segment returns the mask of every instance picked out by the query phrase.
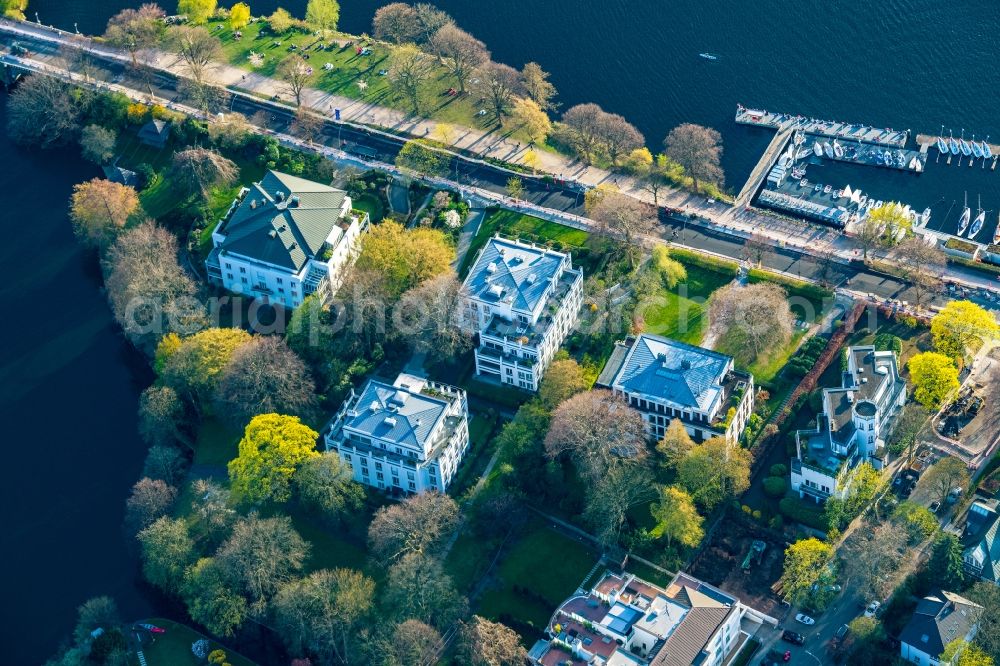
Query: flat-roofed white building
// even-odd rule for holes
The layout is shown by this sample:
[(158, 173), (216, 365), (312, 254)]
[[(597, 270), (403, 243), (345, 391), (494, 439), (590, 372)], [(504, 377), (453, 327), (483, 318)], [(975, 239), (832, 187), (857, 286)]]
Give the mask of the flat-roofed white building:
[(323, 432), (327, 452), (336, 453), (352, 468), (354, 481), (388, 491), (415, 493), (435, 490), (444, 493), (448, 487), (469, 445), (467, 394), (461, 389), (407, 374), (400, 374), (392, 384), (371, 379), (358, 394), (353, 391)]
[(464, 282), (468, 320), (475, 323), (480, 339), (475, 353), (476, 372), (529, 391), (536, 391), (540, 380), (562, 342), (576, 323), (582, 301), (583, 272), (573, 267), (571, 255), (543, 247), (495, 236), (483, 247)]
[(353, 211), (350, 197), (344, 191), (269, 169), (261, 181), (243, 190), (212, 233), (213, 248), (205, 262), (209, 282), (237, 294), (245, 294), (263, 301), (292, 308), (298, 306), (306, 296), (324, 287), (334, 292), (343, 278), (343, 270), (356, 256), (360, 236), (369, 226), (368, 214)]

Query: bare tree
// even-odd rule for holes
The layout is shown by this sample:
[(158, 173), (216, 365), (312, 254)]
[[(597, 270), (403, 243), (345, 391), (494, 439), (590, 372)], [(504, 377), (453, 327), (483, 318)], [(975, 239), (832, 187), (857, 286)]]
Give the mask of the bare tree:
[(430, 76), (432, 69), (432, 64), (428, 55), (411, 45), (403, 45), (395, 50), (392, 55), (389, 67), (389, 77), (391, 82), (401, 94), (410, 101), (414, 114), (420, 114), (420, 90), (423, 83)]
[(454, 22), (453, 18), (445, 12), (428, 3), (417, 3), (414, 7), (417, 17), (416, 23), (417, 29), (414, 41), (419, 44), (423, 44), (428, 43), (433, 35), (444, 26)]
[(172, 44), (174, 49), (186, 65), (193, 78), (197, 83), (202, 84), (208, 71), (222, 55), (221, 45), (218, 39), (202, 26), (181, 26), (174, 29)]
[(596, 390), (577, 394), (565, 401), (554, 410), (551, 425), (545, 439), (546, 454), (552, 459), (567, 454), (576, 462), (582, 474), (590, 481), (599, 481), (611, 467), (640, 460), (646, 455), (644, 422), (639, 412), (630, 408), (624, 400), (605, 390)]
[(895, 581), (906, 550), (906, 532), (895, 525), (888, 523), (883, 523), (876, 526), (868, 537), (863, 539), (854, 547), (850, 547), (847, 556), (843, 560), (850, 573), (857, 576), (859, 584), (858, 589), (864, 599), (885, 599), (895, 587)]
[(477, 92), (485, 99), (495, 121), (502, 126), (504, 117), (510, 114), (515, 97), (522, 91), (522, 86), (519, 72), (508, 65), (492, 62), (487, 62), (477, 70), (478, 82), (476, 86)]
[(583, 517), (592, 527), (602, 546), (608, 547), (618, 544), (630, 510), (634, 507), (647, 503), (658, 496), (656, 481), (645, 464), (618, 465), (611, 467), (587, 488), (585, 509)]
[(950, 456), (946, 456), (934, 464), (924, 475), (920, 480), (920, 487), (929, 489), (935, 499), (943, 503), (954, 488), (960, 488), (964, 491), (968, 489), (970, 478), (967, 466), (962, 460)]
[(121, 184), (98, 178), (89, 181), (75, 185), (70, 206), (70, 217), (78, 237), (96, 247), (103, 248), (121, 232), (128, 220), (142, 214), (138, 196), (134, 189)]
[(139, 68), (138, 54), (156, 46), (162, 38), (166, 27), (163, 21), (165, 13), (158, 5), (151, 3), (142, 4), (138, 9), (126, 8), (108, 20), (104, 38), (113, 46), (124, 49), (130, 54), (133, 68)]
[(299, 416), (307, 419), (313, 414), (317, 404), (313, 380), (303, 361), (287, 346), (283, 339), (273, 336), (254, 336), (251, 341), (237, 349), (222, 374), (217, 387), (215, 398), (219, 406), (218, 412), (235, 425), (241, 426), (258, 414), (276, 413)]
[(396, 660), (400, 664), (433, 664), (444, 647), (441, 634), (430, 625), (415, 619), (409, 619), (395, 626), (391, 640), (387, 641), (385, 648)]
[(205, 148), (190, 148), (174, 154), (169, 171), (171, 180), (184, 192), (206, 197), (212, 188), (218, 186), (229, 186), (236, 182), (239, 176), (239, 169), (234, 163), (216, 152)]
[(302, 93), (313, 77), (313, 69), (299, 54), (290, 54), (280, 61), (277, 68), (277, 74), (285, 83), (296, 101), (297, 107), (302, 105)]
[(771, 246), (767, 238), (760, 233), (754, 232), (745, 241), (741, 255), (743, 259), (758, 267), (761, 265), (764, 257), (770, 250)]
[(468, 601), (458, 593), (450, 576), (445, 572), (442, 564), (438, 559), (422, 553), (409, 552), (389, 568), (384, 595), (385, 608), (394, 609), (397, 619), (416, 619), (440, 630), (449, 626), (467, 613)]
[(474, 331), (465, 312), (466, 295), (462, 285), (453, 273), (445, 273), (429, 279), (404, 293), (394, 311), (395, 334), (410, 342), (415, 352), (427, 354), (432, 360), (444, 360), (457, 357), (471, 348)]
[(291, 127), (293, 133), (311, 143), (316, 140), (323, 128), (324, 121), (318, 115), (303, 107), (299, 107), (296, 112)]
[(376, 38), (385, 40), (398, 44), (415, 41), (421, 32), (417, 11), (411, 5), (401, 2), (393, 2), (376, 10), (373, 20), (373, 33)]
[(224, 88), (208, 83), (200, 82), (190, 79), (183, 79), (178, 81), (177, 88), (178, 97), (189, 105), (198, 109), (207, 115), (221, 113), (229, 110), (228, 94)]
[(563, 114), (562, 122), (571, 129), (574, 147), (578, 155), (586, 162), (591, 162), (594, 158), (600, 145), (600, 134), (601, 128), (600, 117), (606, 113), (597, 104), (586, 103), (573, 106)]
[(622, 154), (643, 146), (645, 142), (645, 137), (621, 115), (610, 113), (603, 113), (598, 117), (597, 128), (599, 136), (607, 151), (613, 165), (617, 165), (618, 159)]
[(475, 69), (490, 59), (490, 54), (484, 43), (474, 37), (454, 24), (450, 23), (444, 26), (433, 35), (430, 42), (430, 47), (434, 50), (455, 79), (460, 93), (466, 93), (466, 83)]
[(166, 514), (175, 500), (177, 495), (176, 488), (170, 486), (162, 480), (156, 479), (142, 478), (133, 486), (131, 494), (126, 502), (126, 521), (132, 531), (136, 532), (147, 527), (160, 517)]
[(152, 445), (173, 445), (180, 443), (190, 447), (193, 443), (185, 428), (187, 419), (185, 406), (174, 390), (166, 386), (153, 385), (147, 388), (140, 396), (139, 417), (139, 431), (144, 441)]
[(903, 277), (912, 285), (915, 303), (918, 307), (923, 304), (927, 295), (932, 292), (938, 287), (947, 267), (947, 260), (944, 251), (935, 244), (929, 243), (922, 238), (916, 236), (912, 236), (903, 241), (895, 250), (895, 255)]
[(521, 73), (526, 95), (543, 110), (550, 111), (554, 110), (557, 105), (552, 102), (557, 93), (554, 85), (548, 80), (550, 74), (544, 71), (538, 63), (529, 62), (524, 65)]
[(695, 191), (699, 191), (699, 183), (706, 182), (721, 185), (723, 181), (723, 173), (720, 163), (722, 151), (721, 136), (716, 130), (690, 123), (685, 123), (671, 130), (665, 141), (666, 153), (668, 157), (682, 166), (686, 172), (693, 180)]
[(463, 623), (461, 633), (460, 650), (464, 658), (463, 662), (472, 666), (522, 666), (527, 660), (527, 653), (518, 634), (502, 623), (490, 621), (475, 614), (469, 623)]
[(41, 148), (48, 148), (70, 142), (79, 130), (78, 118), (79, 113), (70, 87), (59, 79), (43, 75), (28, 77), (12, 90), (7, 107), (7, 128), (9, 136), (18, 143), (34, 144)]
[(177, 239), (174, 235), (152, 222), (146, 222), (127, 231), (110, 247), (105, 261), (107, 294), (115, 317), (132, 343), (151, 356), (161, 336), (170, 333), (189, 335), (203, 328), (207, 322), (205, 310), (195, 298), (199, 288), (179, 264)]
[(117, 138), (115, 131), (98, 125), (88, 125), (81, 131), (80, 142), (81, 148), (84, 158), (99, 165), (108, 163), (114, 155)]
[(752, 361), (766, 350), (779, 349), (791, 339), (794, 319), (783, 288), (772, 284), (763, 282), (747, 285), (730, 284), (712, 293), (709, 302), (709, 315), (711, 325), (715, 331), (730, 338), (736, 347), (743, 349), (748, 353), (744, 360)]
[(458, 506), (451, 497), (434, 492), (430, 492), (409, 497), (399, 504), (384, 507), (377, 512), (369, 525), (368, 536), (372, 553), (383, 562), (391, 562), (411, 553), (425, 554), (435, 552), (443, 546), (446, 539), (459, 525), (460, 517)]
[(597, 232), (612, 239), (628, 254), (632, 267), (635, 267), (639, 253), (638, 244), (642, 236), (652, 233), (658, 221), (656, 209), (647, 204), (632, 197), (613, 191), (604, 193), (590, 211), (590, 215), (597, 224)]

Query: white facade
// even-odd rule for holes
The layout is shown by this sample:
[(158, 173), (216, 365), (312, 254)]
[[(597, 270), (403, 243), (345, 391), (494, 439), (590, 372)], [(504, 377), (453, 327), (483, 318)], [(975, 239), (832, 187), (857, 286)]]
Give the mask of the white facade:
[[(213, 249), (205, 263), (209, 281), (231, 292), (291, 308), (298, 306), (306, 296), (320, 289), (336, 290), (342, 280), (344, 270), (356, 256), (361, 235), (369, 226), (368, 214), (355, 214), (350, 197), (337, 190), (270, 171), (261, 182), (243, 190), (212, 233)], [(299, 196), (293, 188), (305, 182), (313, 187)]]
[(327, 451), (336, 453), (352, 470), (355, 481), (383, 490), (410, 493), (447, 490), (469, 446), (468, 411), (465, 392), (455, 387), (402, 373), (392, 385), (370, 380), (360, 394), (352, 392), (338, 413), (323, 432)]
[(583, 272), (572, 267), (571, 255), (542, 247), (501, 238), (497, 235), (484, 246), (464, 283), (468, 321), (474, 322), (480, 340), (475, 352), (476, 372), (529, 391), (536, 391), (540, 380), (561, 344), (575, 325), (582, 302)]
[(884, 466), (886, 441), (907, 398), (905, 383), (899, 374), (895, 353), (891, 351), (877, 351), (871, 346), (860, 346), (847, 349), (848, 368), (843, 374), (842, 387), (823, 391), (823, 412), (817, 415), (817, 427), (813, 430), (796, 432), (797, 457), (791, 461), (790, 486), (804, 496), (821, 502), (832, 496), (842, 498), (850, 493), (853, 475), (858, 466), (868, 461), (878, 470)]

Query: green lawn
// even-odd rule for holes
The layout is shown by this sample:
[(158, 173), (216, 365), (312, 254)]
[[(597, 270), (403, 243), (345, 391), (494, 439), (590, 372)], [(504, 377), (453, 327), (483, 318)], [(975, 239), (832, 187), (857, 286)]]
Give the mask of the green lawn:
[(465, 277), (480, 250), (492, 236), (498, 233), (507, 237), (543, 244), (549, 242), (558, 243), (570, 251), (583, 247), (589, 236), (589, 232), (506, 209), (493, 208), (487, 211), (476, 236), (472, 241), (460, 269), (460, 275)]
[[(334, 41), (325, 42), (311, 33), (293, 30), (277, 38), (266, 30), (260, 35), (267, 22), (258, 22), (242, 28), (242, 38), (236, 41), (232, 31), (224, 21), (210, 21), (207, 27), (221, 40), (225, 58), (230, 64), (270, 77), (275, 77), (279, 62), (291, 53), (288, 48), (294, 44), (300, 53), (309, 54), (308, 63), (315, 69), (310, 86), (338, 95), (400, 110), (411, 114), (414, 110), (409, 99), (396, 94), (388, 77), (378, 72), (390, 69), (392, 46), (372, 41), (363, 42), (372, 52), (368, 55), (358, 55), (356, 48), (362, 41), (359, 37), (343, 34), (337, 35)], [(472, 94), (450, 96), (444, 93), (457, 84), (446, 69), (431, 58), (431, 74), (419, 86), (419, 115), (474, 128), (483, 128), (483, 118), (475, 115), (480, 108)], [(252, 51), (265, 57), (261, 67), (252, 67), (249, 57)], [(368, 83), (364, 91), (358, 84), (359, 80)], [(326, 63), (332, 64), (332, 70), (323, 69)], [(345, 46), (349, 42), (354, 42), (354, 46)], [(346, 44), (342, 49), (337, 43)]]
[(382, 203), (378, 196), (370, 193), (365, 193), (352, 200), (353, 207), (358, 210), (364, 211), (369, 213), (371, 223), (376, 223), (381, 222), (384, 216), (384, 208)]
[[(148, 666), (202, 666), (206, 661), (195, 657), (191, 650), (192, 644), (201, 639), (208, 638), (189, 627), (163, 618), (152, 618), (142, 621), (165, 629), (167, 633), (157, 635), (154, 642), (145, 644), (143, 651)], [(210, 639), (210, 650), (223, 649), (226, 654), (226, 661), (233, 666), (256, 666), (254, 662), (238, 654), (231, 649)]]
[[(497, 584), (482, 595), (478, 612), (487, 617), (497, 619), (505, 616), (517, 620), (539, 632), (543, 630), (556, 607), (574, 592), (597, 561), (599, 557), (578, 542), (548, 528), (540, 518), (530, 521), (525, 532), (517, 542), (510, 545), (494, 573)], [(536, 639), (537, 635), (525, 638)]]
[(708, 323), (706, 314), (708, 297), (717, 289), (730, 282), (732, 278), (728, 274), (693, 264), (685, 265), (689, 279), (674, 290), (665, 290), (658, 296), (657, 300), (642, 311), (646, 332), (672, 338), (686, 343), (699, 345), (707, 331)]
[(485, 469), (495, 449), (492, 435), (497, 424), (496, 419), (491, 419), (481, 414), (475, 414), (469, 422), (469, 449), (464, 458), (457, 474), (448, 490), (448, 494), (457, 498), (473, 487)]

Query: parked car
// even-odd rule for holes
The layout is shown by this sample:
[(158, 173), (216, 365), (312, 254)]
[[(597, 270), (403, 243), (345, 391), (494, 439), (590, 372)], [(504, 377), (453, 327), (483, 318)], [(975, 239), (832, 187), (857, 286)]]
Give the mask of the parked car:
[(783, 662), (789, 662), (791, 659), (791, 655), (790, 651), (786, 651), (783, 653), (773, 649), (769, 651), (761, 661), (761, 666), (773, 666), (777, 664), (781, 664)]
[(800, 633), (789, 630), (785, 630), (782, 634), (782, 640), (797, 645), (803, 645), (805, 640), (804, 636)]
[(798, 622), (808, 626), (811, 626), (815, 624), (815, 619), (805, 614), (800, 613), (795, 616), (795, 620)]
[(939, 501), (934, 501), (928, 506), (929, 510), (933, 513), (937, 513), (941, 506), (941, 502)]
[(864, 612), (864, 617), (870, 618), (875, 617), (880, 608), (881, 603), (877, 601), (872, 601), (866, 608)]
[(849, 627), (846, 623), (837, 630), (836, 635), (836, 639), (843, 639), (849, 631)]

